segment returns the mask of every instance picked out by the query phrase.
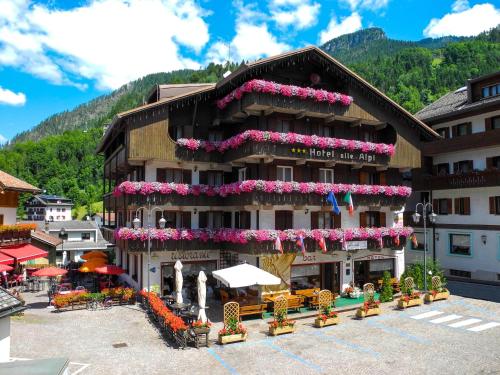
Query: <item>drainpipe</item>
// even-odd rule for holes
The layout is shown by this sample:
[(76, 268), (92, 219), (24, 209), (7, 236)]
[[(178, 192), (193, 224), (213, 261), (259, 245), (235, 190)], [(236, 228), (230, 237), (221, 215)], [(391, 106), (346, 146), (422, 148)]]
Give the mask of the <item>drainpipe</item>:
[[(436, 223), (432, 223), (432, 243), (433, 245), (432, 254), (433, 261), (435, 264), (436, 260), (436, 238), (435, 233), (436, 227)], [(431, 188), (430, 192), (430, 196), (429, 194), (431, 205), (433, 201), (432, 191), (433, 192)], [(434, 211), (434, 206), (433, 209)]]

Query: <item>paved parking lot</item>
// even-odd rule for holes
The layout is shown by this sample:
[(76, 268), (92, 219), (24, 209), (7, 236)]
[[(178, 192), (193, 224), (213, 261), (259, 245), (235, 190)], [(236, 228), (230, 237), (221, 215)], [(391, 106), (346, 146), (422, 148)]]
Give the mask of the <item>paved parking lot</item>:
[[(84, 310), (53, 313), (44, 307), (46, 297), (26, 296), (35, 308), (28, 310), (24, 317), (12, 319), (12, 357), (22, 358), (67, 357), (72, 361), (71, 374), (159, 374), (172, 373), (195, 374), (253, 374), (257, 373), (290, 374), (342, 373), (348, 374), (413, 373), (436, 374), (500, 374), (500, 304), (496, 303), (453, 296), (449, 300), (400, 311), (393, 309), (393, 304), (383, 305), (383, 315), (362, 320), (352, 319), (353, 312), (341, 313), (341, 325), (320, 329), (312, 328), (312, 318), (298, 320), (297, 333), (273, 338), (266, 335), (267, 325), (258, 319), (245, 322), (249, 332), (249, 341), (220, 347), (214, 342), (210, 348), (178, 350), (170, 348), (159, 336), (154, 327), (147, 322), (145, 315), (138, 306), (126, 306), (93, 312)], [(212, 328), (214, 341), (220, 323)], [(115, 348), (112, 344), (126, 344)]]

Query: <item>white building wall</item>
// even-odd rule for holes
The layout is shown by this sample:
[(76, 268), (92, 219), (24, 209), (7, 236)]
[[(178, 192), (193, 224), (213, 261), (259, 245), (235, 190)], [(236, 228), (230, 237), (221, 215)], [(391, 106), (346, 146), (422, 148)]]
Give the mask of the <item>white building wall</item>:
[[(437, 130), (438, 129), (449, 127), (467, 122), (471, 122), (472, 126), (472, 133), (479, 133), (485, 131), (485, 118), (494, 117), (500, 115), (500, 110), (498, 111), (493, 111), (477, 115), (446, 122), (444, 122), (438, 125), (433, 126), (433, 129)], [(451, 128), (450, 130), (450, 137), (451, 135)]]
[(45, 209), (45, 220), (48, 221), (67, 221), (72, 220), (71, 211), (71, 206), (61, 207), (61, 205), (48, 205)]
[(444, 153), (433, 157), (433, 164), (435, 165), (444, 163), (448, 163), (450, 167), (450, 173), (453, 173), (453, 163), (456, 162), (466, 160), (473, 160), (473, 168), (476, 170), (482, 170), (486, 169), (486, 158), (500, 156), (500, 146), (496, 146), (494, 147), (477, 149), (473, 150), (465, 150), (456, 152), (448, 153)]
[(17, 210), (16, 208), (12, 207), (0, 207), (0, 215), (3, 215), (3, 224), (6, 225), (16, 224), (17, 220), (16, 214)]
[(8, 362), (10, 357), (10, 316), (5, 316), (7, 317), (0, 318), (0, 362)]

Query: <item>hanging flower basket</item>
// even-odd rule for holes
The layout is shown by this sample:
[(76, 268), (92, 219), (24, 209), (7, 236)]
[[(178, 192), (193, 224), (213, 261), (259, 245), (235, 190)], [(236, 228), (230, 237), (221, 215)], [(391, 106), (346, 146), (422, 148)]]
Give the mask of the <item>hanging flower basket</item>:
[(449, 298), (450, 294), (448, 290), (443, 288), (443, 290), (439, 292), (435, 290), (433, 290), (425, 294), (424, 300), (426, 303), (430, 303), (439, 300), (445, 300)]

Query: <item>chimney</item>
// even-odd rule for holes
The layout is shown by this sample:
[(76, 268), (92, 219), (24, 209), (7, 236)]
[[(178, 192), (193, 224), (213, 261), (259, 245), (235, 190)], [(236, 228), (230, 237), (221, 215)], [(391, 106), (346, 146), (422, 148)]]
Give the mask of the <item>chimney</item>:
[(46, 234), (49, 234), (49, 221), (47, 220), (45, 220), (45, 230), (44, 230)]

